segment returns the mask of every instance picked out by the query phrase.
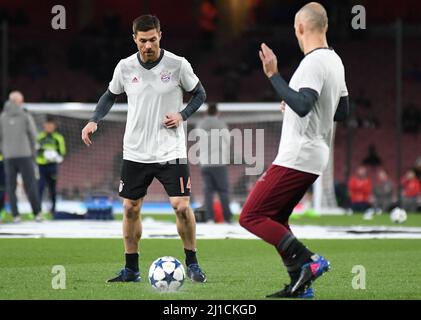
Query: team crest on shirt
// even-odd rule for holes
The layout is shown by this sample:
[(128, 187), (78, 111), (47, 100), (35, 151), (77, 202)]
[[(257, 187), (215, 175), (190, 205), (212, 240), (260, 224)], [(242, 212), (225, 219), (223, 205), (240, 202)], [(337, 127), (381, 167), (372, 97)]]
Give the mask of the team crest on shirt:
[(160, 74), (161, 81), (164, 83), (168, 83), (171, 79), (171, 72), (167, 71), (162, 71)]
[(123, 189), (124, 185), (124, 183), (121, 179), (120, 181), (119, 188), (119, 193), (121, 193)]

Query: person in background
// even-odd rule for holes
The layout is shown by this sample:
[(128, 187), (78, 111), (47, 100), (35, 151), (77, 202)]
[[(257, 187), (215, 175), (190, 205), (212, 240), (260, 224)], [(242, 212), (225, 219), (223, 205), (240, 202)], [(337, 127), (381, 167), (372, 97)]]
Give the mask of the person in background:
[(40, 213), (41, 209), (38, 191), (35, 167), (36, 145), (37, 130), (32, 116), (23, 108), (24, 102), (24, 97), (22, 93), (18, 91), (14, 91), (9, 94), (9, 99), (5, 104), (3, 111), (0, 118), (0, 144), (4, 159), (6, 182), (6, 189), (9, 197), (11, 209), (14, 218), (14, 222), (20, 222), (20, 215), (18, 210), (16, 193), (18, 172), (22, 175), (25, 191), (31, 205), (33, 215), (38, 222), (42, 220)]
[(375, 204), (375, 209), (376, 213), (388, 212), (392, 205), (393, 201), (393, 196), (394, 188), (393, 184), (388, 175), (386, 171), (382, 169), (380, 169), (377, 174), (377, 182), (374, 188)]
[(401, 180), (401, 185), (403, 188), (402, 201), (402, 205), (404, 209), (408, 212), (416, 212), (418, 206), (417, 202), (419, 197), (421, 194), (421, 184), (416, 176), (415, 171), (412, 169), (407, 171), (403, 178)]
[(38, 135), (37, 140), (39, 147), (36, 161), (38, 165), (40, 174), (39, 187), (39, 198), (42, 203), (43, 192), (46, 185), (47, 185), (51, 199), (51, 214), (54, 214), (56, 207), (56, 189), (58, 169), (58, 165), (63, 161), (66, 151), (65, 138), (57, 131), (57, 123), (51, 118), (47, 118), (47, 119), (43, 126), (44, 130)]
[(213, 208), (213, 204), (214, 194), (217, 193), (221, 202), (225, 222), (230, 223), (232, 219), (232, 213), (230, 209), (229, 186), (227, 165), (230, 163), (230, 135), (227, 123), (218, 117), (218, 110), (216, 104), (209, 104), (207, 114), (198, 124), (197, 129), (205, 131), (208, 143), (200, 147), (200, 161), (202, 176), (204, 183), (205, 207), (207, 220), (215, 220), (215, 216)]
[(368, 177), (366, 168), (363, 165), (357, 168), (355, 175), (351, 177), (348, 183), (348, 187), (351, 203), (351, 210), (354, 212), (364, 212), (371, 208), (372, 190), (372, 183), (370, 178)]

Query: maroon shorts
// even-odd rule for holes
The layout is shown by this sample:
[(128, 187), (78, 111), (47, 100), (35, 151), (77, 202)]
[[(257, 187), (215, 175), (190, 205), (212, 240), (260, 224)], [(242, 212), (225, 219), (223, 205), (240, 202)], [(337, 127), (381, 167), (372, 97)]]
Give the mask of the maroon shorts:
[(240, 224), (249, 231), (264, 240), (276, 246), (287, 232), (290, 232), (288, 220), (294, 208), (302, 198), (305, 193), (318, 177), (317, 175), (296, 170), (276, 165), (271, 165), (269, 169), (260, 177), (251, 191), (243, 207), (240, 219)]

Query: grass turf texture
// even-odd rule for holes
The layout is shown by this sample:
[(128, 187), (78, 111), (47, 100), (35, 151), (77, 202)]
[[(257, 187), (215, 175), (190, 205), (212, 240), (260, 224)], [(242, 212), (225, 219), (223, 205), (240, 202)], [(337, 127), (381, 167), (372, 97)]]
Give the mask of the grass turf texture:
[[(187, 280), (179, 293), (155, 293), (147, 281), (147, 273), (150, 263), (159, 256), (172, 255), (184, 261), (180, 240), (170, 239), (150, 239), (142, 240), (141, 266), (142, 283), (121, 283), (107, 284), (104, 282), (123, 266), (122, 241), (117, 239), (0, 239), (0, 299), (191, 299), (209, 300), (214, 299), (229, 299), (233, 300), (264, 299), (264, 295), (279, 290), (287, 280), (287, 275), (274, 249), (262, 241), (256, 240), (198, 240), (200, 262), (208, 276), (208, 283), (200, 284)], [(318, 280), (314, 286), (317, 299), (421, 299), (421, 269), (421, 240), (307, 240), (303, 242), (311, 249), (326, 256), (331, 261), (332, 270)], [(52, 269), (53, 265), (63, 265), (66, 269), (66, 290), (53, 290), (51, 283), (53, 278)], [(366, 290), (355, 290), (352, 286), (353, 275), (352, 268), (356, 265), (363, 265), (366, 270)]]
[[(381, 215), (375, 215), (372, 220), (364, 220), (362, 214), (356, 214), (348, 216), (346, 215), (342, 215), (334, 216), (330, 215), (311, 217), (303, 215), (293, 215), (291, 219), (290, 218), (291, 225), (308, 225), (331, 226), (393, 226), (416, 227), (421, 227), (421, 213), (409, 213), (407, 221), (401, 224), (398, 224), (391, 221), (389, 214), (385, 213)], [(142, 214), (142, 219), (151, 218), (157, 221), (169, 221), (174, 222), (176, 221), (175, 214)], [(3, 215), (3, 223), (10, 223), (14, 220), (10, 214)], [(21, 216), (23, 221), (29, 221), (33, 220), (33, 216), (29, 214), (25, 214)], [(122, 220), (122, 214), (115, 214), (115, 220)], [(43, 218), (50, 220), (52, 215), (44, 213)], [(238, 220), (239, 216), (235, 214), (234, 219)]]
[[(344, 215), (330, 215), (311, 217), (303, 215), (293, 215), (290, 221), (290, 225), (307, 225), (330, 226), (393, 226), (416, 227), (421, 227), (421, 213), (412, 213), (408, 214), (408, 220), (401, 224), (398, 224), (391, 221), (389, 214), (385, 214), (379, 215), (375, 215), (372, 220), (364, 220), (362, 214), (355, 214), (350, 216)], [(176, 221), (175, 214), (165, 214), (159, 215), (143, 214), (142, 218), (151, 218), (157, 221), (169, 221), (174, 222)], [(122, 215), (116, 215), (115, 219), (122, 219)], [(239, 216), (235, 214), (234, 219), (238, 220)]]

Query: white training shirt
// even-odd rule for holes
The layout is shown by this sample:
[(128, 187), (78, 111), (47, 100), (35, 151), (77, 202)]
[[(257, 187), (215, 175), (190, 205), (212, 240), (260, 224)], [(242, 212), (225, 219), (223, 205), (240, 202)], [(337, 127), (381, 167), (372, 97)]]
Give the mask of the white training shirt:
[(334, 128), (334, 117), (340, 98), (348, 95), (345, 79), (344, 67), (340, 58), (333, 49), (321, 48), (313, 51), (306, 55), (291, 79), (289, 85), (293, 89), (298, 91), (302, 88), (309, 88), (317, 91), (319, 97), (314, 107), (306, 116), (301, 118), (287, 105), (285, 110), (280, 144), (278, 154), (273, 164), (282, 166), (317, 175), (321, 175), (328, 163)]
[(143, 163), (153, 163), (164, 162), (180, 158), (187, 158), (184, 127), (181, 123), (178, 128), (167, 129), (163, 123), (166, 114), (180, 112), (183, 108), (183, 90), (190, 92), (195, 88), (199, 81), (190, 64), (185, 58), (180, 57), (165, 50), (162, 59), (156, 66), (149, 70), (143, 67), (138, 60), (137, 53), (119, 62), (115, 69), (113, 78), (109, 84), (109, 90), (116, 95), (126, 92), (128, 99), (128, 109), (123, 148), (123, 159)]

